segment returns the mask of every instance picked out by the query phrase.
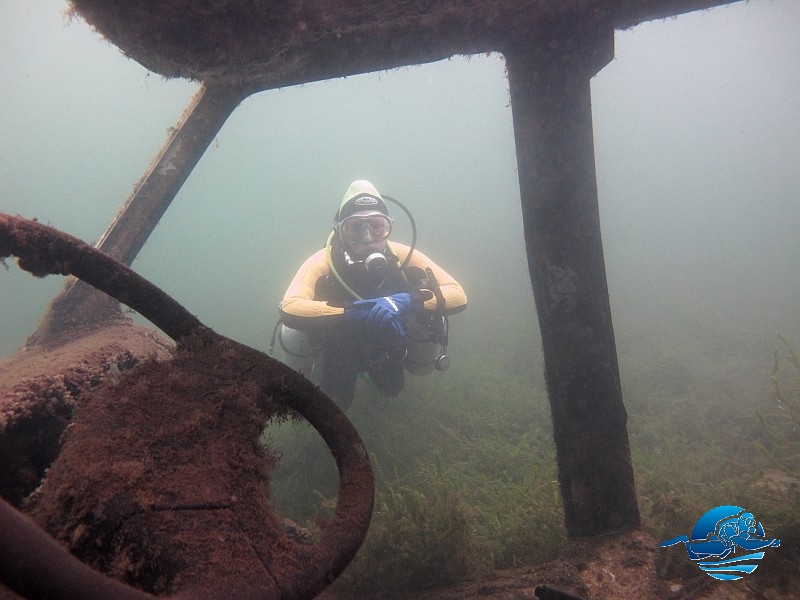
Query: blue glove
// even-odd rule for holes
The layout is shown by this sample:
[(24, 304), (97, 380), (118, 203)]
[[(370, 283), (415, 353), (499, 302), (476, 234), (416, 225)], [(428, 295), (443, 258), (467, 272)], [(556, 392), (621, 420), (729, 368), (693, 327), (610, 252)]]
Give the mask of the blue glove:
[(345, 312), (345, 322), (363, 326), (374, 331), (389, 334), (393, 333), (399, 336), (404, 336), (406, 332), (405, 326), (402, 320), (402, 316), (410, 306), (412, 301), (411, 294), (407, 293), (400, 293), (390, 296), (353, 302), (353, 307)]

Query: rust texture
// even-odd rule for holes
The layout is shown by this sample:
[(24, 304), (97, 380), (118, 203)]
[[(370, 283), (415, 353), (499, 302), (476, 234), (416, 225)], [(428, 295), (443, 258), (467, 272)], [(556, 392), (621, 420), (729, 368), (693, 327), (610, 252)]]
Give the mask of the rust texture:
[[(260, 352), (220, 336), (206, 327), (168, 296), (110, 257), (52, 228), (20, 218), (0, 214), (0, 257), (18, 255), (20, 266), (40, 277), (48, 273), (73, 274), (139, 311), (179, 342), (173, 360), (147, 361), (93, 392), (73, 421), (60, 454), (26, 508), (42, 527), (93, 568), (152, 593), (181, 597), (308, 598), (318, 594), (345, 568), (359, 547), (369, 525), (373, 501), (373, 479), (367, 453), (352, 423), (319, 389), (297, 373)], [(330, 448), (341, 476), (335, 515), (316, 543), (305, 546), (291, 541), (273, 513), (268, 495), (269, 474), (275, 458), (258, 441), (262, 429), (273, 419), (299, 414), (316, 428)], [(66, 580), (76, 587), (74, 597), (143, 597), (116, 594), (114, 582), (88, 577), (79, 565), (37, 535), (35, 544), (20, 544), (31, 524), (23, 516), (4, 504), (0, 513), (0, 547), (15, 558), (0, 570), (3, 584), (31, 597), (63, 597), (58, 587)], [(42, 564), (36, 552), (57, 554), (47, 563), (48, 577), (41, 577)]]
[[(74, 237), (38, 223), (0, 213), (0, 257), (17, 256), (19, 267), (40, 278), (49, 274), (73, 275), (137, 311), (176, 341), (201, 326), (200, 321), (164, 292), (131, 270)], [(75, 327), (72, 322), (56, 324), (66, 330)]]
[(616, 27), (626, 27), (648, 19), (660, 18), (731, 2), (727, 0), (425, 0), (399, 2), (395, 0), (274, 0), (267, 2), (252, 0), (129, 0), (123, 4), (115, 0), (71, 0), (75, 11), (128, 55), (149, 69), (168, 77), (182, 77), (206, 82), (233, 83), (251, 82), (267, 89), (439, 60), (456, 55), (499, 50), (511, 34), (532, 34), (549, 29), (550, 22), (566, 19), (577, 21), (588, 16), (605, 18)]
[(520, 41), (506, 52), (517, 154), (526, 247), (541, 334), (557, 455), (558, 474), (568, 533), (571, 537), (591, 536), (640, 526), (628, 439), (602, 249), (595, 173), (591, 113), (590, 78), (613, 57), (613, 29), (609, 22), (585, 20), (580, 26), (567, 21), (551, 29), (548, 39)]
[[(131, 264), (197, 163), (234, 109), (252, 91), (241, 87), (203, 85), (199, 90), (147, 171), (97, 244), (100, 250), (127, 265)], [(26, 343), (28, 347), (54, 344), (65, 330), (72, 331), (78, 328), (98, 328), (120, 319), (119, 304), (93, 287), (80, 281), (68, 280), (63, 289), (50, 303), (36, 331), (30, 335)]]
[(40, 483), (45, 472), (60, 451), (62, 433), (71, 421), (76, 408), (82, 404), (82, 399), (108, 378), (112, 379), (148, 358), (168, 359), (173, 345), (149, 328), (134, 325), (129, 318), (90, 333), (79, 332), (56, 347), (25, 348), (0, 360), (0, 487), (0, 496), (19, 508)]
[(127, 265), (131, 264), (186, 179), (232, 112), (252, 90), (239, 87), (204, 85), (198, 91), (163, 147), (114, 220), (97, 244), (98, 249)]
[[(129, 264), (219, 128), (241, 99), (254, 91), (438, 60), (458, 54), (499, 51), (506, 55), (510, 78), (528, 258), (542, 336), (562, 495), (570, 537), (590, 536), (639, 525), (600, 238), (592, 150), (589, 78), (612, 56), (613, 28), (730, 2), (725, 0), (429, 0), (414, 2), (326, 0), (259, 2), (252, 0), (129, 0), (72, 0), (73, 9), (126, 54), (162, 76), (191, 78), (205, 83), (201, 93), (137, 189), (141, 212), (131, 202), (102, 240), (106, 250)], [(176, 507), (160, 500), (112, 511), (84, 505), (82, 511), (38, 500), (41, 522), (51, 523), (53, 534), (80, 547), (90, 526), (115, 528), (121, 537), (104, 541), (118, 550), (113, 561), (95, 566), (142, 583), (141, 565), (150, 565), (145, 584), (171, 594), (197, 584), (198, 597), (217, 593), (202, 580), (224, 580), (243, 594), (300, 598), (315, 594), (342, 569), (362, 541), (372, 506), (372, 479), (364, 449), (344, 415), (296, 375), (256, 352), (211, 332), (164, 293), (100, 253), (51, 229), (2, 215), (0, 219), (0, 256), (18, 255), (21, 266), (39, 277), (49, 273), (75, 274), (28, 344), (55, 344), (63, 333), (115, 323), (119, 317), (118, 300), (126, 303), (182, 343), (168, 373), (143, 364), (140, 372), (163, 383), (156, 387), (213, 412), (242, 396), (255, 414), (234, 407), (250, 437), (241, 445), (258, 460), (269, 462), (253, 445), (251, 423), (264, 423), (288, 406), (307, 416), (333, 449), (342, 476), (336, 517), (313, 549), (291, 547), (278, 527), (271, 527), (266, 548), (249, 542), (262, 534), (257, 516), (268, 505), (252, 486), (233, 501), (202, 497)], [(197, 571), (196, 563), (220, 564), (207, 554), (191, 567), (183, 561), (185, 547), (214, 552), (203, 543), (191, 543), (191, 513), (214, 526), (234, 544), (244, 540), (256, 555), (250, 572), (259, 574), (256, 587), (228, 572)], [(219, 391), (205, 396), (176, 375), (213, 355), (217, 364), (231, 364), (205, 383), (216, 390), (244, 386), (229, 397)], [(24, 568), (1, 575), (10, 584), (46, 585), (47, 580)], [(162, 482), (167, 461), (149, 463), (153, 470), (129, 475)], [(115, 391), (103, 388), (93, 398), (115, 411)], [(53, 498), (69, 498), (69, 478), (52, 487)], [(156, 525), (153, 537), (136, 537), (143, 520)], [(162, 564), (139, 550), (156, 546), (161, 556), (173, 558)], [(191, 432), (173, 431), (175, 439), (191, 443)], [(111, 499), (128, 498), (124, 480)], [(85, 439), (101, 445), (108, 436), (86, 434)], [(70, 468), (58, 467), (50, 480), (55, 483)], [(143, 393), (139, 408), (157, 394)], [(95, 293), (86, 280), (108, 295)], [(143, 424), (142, 415), (126, 417)]]

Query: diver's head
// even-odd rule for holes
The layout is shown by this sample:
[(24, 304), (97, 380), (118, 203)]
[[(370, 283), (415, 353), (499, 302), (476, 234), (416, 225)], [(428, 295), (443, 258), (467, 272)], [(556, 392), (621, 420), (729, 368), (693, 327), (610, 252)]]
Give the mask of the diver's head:
[(392, 220), (389, 216), (385, 202), (373, 185), (369, 181), (360, 180), (352, 183), (345, 194), (334, 220), (334, 229), (339, 239), (344, 246), (355, 258), (362, 259), (374, 253), (382, 253), (386, 246), (387, 240), (392, 229)]

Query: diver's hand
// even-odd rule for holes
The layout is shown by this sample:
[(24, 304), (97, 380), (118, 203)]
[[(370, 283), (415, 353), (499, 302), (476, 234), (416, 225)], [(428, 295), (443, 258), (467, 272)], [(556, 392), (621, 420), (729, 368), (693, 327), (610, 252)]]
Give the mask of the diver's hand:
[(345, 322), (377, 331), (389, 334), (393, 333), (402, 337), (407, 333), (401, 316), (409, 309), (412, 301), (411, 294), (407, 293), (399, 293), (394, 295), (372, 299), (355, 301), (351, 309), (345, 310)]

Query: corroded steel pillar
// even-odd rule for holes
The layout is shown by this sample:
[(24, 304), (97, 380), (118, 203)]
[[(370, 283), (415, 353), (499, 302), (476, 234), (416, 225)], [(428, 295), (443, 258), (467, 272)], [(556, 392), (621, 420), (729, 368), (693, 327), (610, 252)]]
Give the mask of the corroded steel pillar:
[(205, 85), (201, 86), (167, 141), (98, 243), (97, 248), (126, 265), (130, 265), (187, 178), (232, 112), (253, 89), (223, 85)]
[(511, 95), (526, 246), (541, 333), (557, 455), (559, 481), (569, 537), (584, 537), (637, 527), (640, 523), (626, 425), (627, 414), (623, 405), (602, 248), (594, 160), (590, 90), (590, 78), (613, 58), (613, 26), (590, 18), (585, 22), (578, 19), (552, 24), (544, 31), (511, 41), (505, 51)]
[[(129, 266), (143, 246), (185, 181), (229, 116), (242, 100), (255, 91), (251, 87), (222, 85), (202, 85), (158, 154), (98, 243), (96, 248)], [(70, 278), (45, 312), (38, 328), (27, 340), (26, 345), (47, 344), (65, 331), (102, 324), (119, 313), (119, 305), (115, 300), (78, 280)]]

